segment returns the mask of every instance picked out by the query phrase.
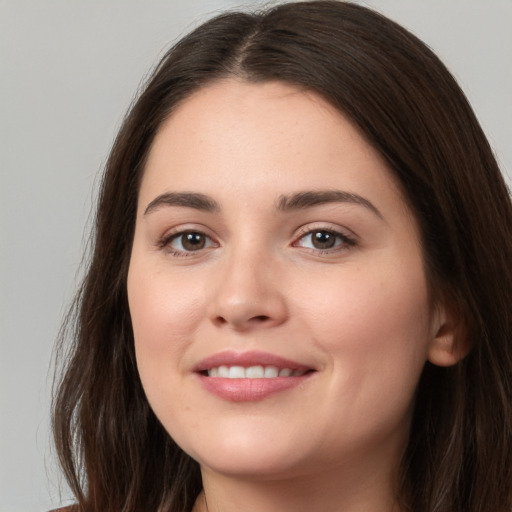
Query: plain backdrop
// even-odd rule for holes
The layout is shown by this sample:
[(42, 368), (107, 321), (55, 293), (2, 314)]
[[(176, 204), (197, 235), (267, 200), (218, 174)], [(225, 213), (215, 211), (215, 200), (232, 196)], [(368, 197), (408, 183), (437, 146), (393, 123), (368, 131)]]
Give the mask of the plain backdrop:
[[(52, 348), (61, 320), (76, 287), (76, 273), (84, 246), (84, 229), (93, 204), (95, 184), (119, 124), (142, 79), (172, 41), (211, 16), (226, 8), (261, 5), (261, 2), (209, 0), (0, 0), (0, 249), (0, 512), (45, 511), (71, 498), (64, 485), (59, 493), (59, 477), (49, 440), (49, 414)], [(430, 45), (451, 69), (468, 96), (488, 136), (505, 173), (512, 174), (512, 0), (373, 0), (365, 2), (404, 25)]]

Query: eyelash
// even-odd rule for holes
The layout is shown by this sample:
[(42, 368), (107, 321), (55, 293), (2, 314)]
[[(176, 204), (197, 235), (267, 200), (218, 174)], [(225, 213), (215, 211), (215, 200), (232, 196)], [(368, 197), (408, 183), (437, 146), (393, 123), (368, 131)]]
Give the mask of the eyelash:
[[(157, 242), (160, 249), (165, 249), (174, 257), (190, 257), (204, 249), (217, 246), (219, 245), (211, 239), (213, 238), (198, 230), (190, 229), (173, 233), (165, 236)], [(176, 240), (182, 239), (181, 244), (183, 248), (183, 238), (187, 235), (197, 235), (205, 238), (205, 244), (210, 244), (206, 247), (202, 247), (198, 250), (174, 249), (171, 244)]]
[[(347, 250), (357, 244), (355, 239), (339, 231), (329, 228), (318, 227), (318, 228), (306, 228), (297, 234), (297, 240), (291, 245), (294, 247), (301, 247), (319, 255), (330, 254)], [(190, 229), (177, 232), (165, 236), (157, 242), (160, 249), (165, 249), (174, 257), (190, 257), (204, 249), (214, 247), (218, 247), (218, 243), (212, 240), (212, 238), (199, 230)], [(310, 248), (301, 246), (300, 241), (309, 236), (311, 237), (316, 233), (331, 235), (335, 237), (335, 246), (323, 249), (313, 247)], [(187, 235), (196, 235), (204, 238), (206, 246), (195, 250), (178, 249), (172, 248), (172, 242), (181, 238), (181, 245), (183, 248), (183, 237)]]
[[(346, 234), (334, 229), (319, 226), (314, 228), (309, 227), (304, 229), (298, 233), (297, 241), (292, 244), (295, 247), (302, 247), (309, 250), (314, 253), (319, 255), (330, 254), (348, 250), (351, 247), (355, 246), (357, 243), (356, 239)], [(300, 241), (305, 239), (307, 237), (313, 237), (314, 233), (331, 235), (335, 237), (335, 246), (323, 249), (314, 247), (310, 248), (304, 247), (300, 245)]]

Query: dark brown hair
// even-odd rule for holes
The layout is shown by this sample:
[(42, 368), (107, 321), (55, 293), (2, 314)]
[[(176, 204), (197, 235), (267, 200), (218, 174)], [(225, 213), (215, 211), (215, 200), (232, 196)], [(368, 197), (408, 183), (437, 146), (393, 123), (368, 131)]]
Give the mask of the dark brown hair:
[(442, 368), (426, 363), (418, 388), (409, 444), (401, 466), (400, 499), (413, 512), (503, 512), (512, 510), (512, 314), (512, 248), (511, 244), (512, 210), (509, 195), (488, 143), (460, 88), (438, 58), (418, 39), (388, 19), (361, 6), (335, 1), (315, 1), (280, 5), (258, 14), (227, 13), (207, 22), (177, 43), (163, 58), (124, 121), (107, 163), (100, 193), (88, 271), (61, 336), (72, 340), (67, 350), (62, 340), (59, 354), (65, 365), (54, 403), (53, 430), (61, 463), (82, 512), (190, 511), (202, 485), (198, 464), (182, 451), (165, 432), (148, 405), (138, 376), (126, 291), (126, 281), (135, 222), (138, 186), (151, 143), (163, 120), (193, 92), (218, 79), (234, 76), (252, 82), (283, 81), (318, 93), (354, 122), (374, 147), (383, 155), (398, 179), (420, 227), (428, 279), (436, 299), (449, 300), (461, 317), (471, 349), (469, 355), (454, 367)]

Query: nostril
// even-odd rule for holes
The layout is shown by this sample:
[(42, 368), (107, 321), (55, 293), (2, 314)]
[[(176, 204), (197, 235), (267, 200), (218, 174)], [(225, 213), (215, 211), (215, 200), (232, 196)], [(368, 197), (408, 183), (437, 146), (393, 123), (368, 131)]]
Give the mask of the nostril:
[(265, 315), (259, 315), (254, 317), (253, 316), (253, 320), (258, 321), (256, 322), (261, 322), (269, 320), (270, 317)]

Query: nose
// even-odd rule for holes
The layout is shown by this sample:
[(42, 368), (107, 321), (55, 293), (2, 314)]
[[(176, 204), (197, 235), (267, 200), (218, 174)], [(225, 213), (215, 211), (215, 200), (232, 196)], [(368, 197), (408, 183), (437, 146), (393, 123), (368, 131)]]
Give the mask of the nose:
[(209, 317), (216, 326), (225, 326), (240, 331), (245, 331), (278, 326), (286, 321), (288, 314), (285, 290), (278, 276), (280, 272), (276, 265), (271, 258), (264, 255), (248, 255), (238, 251), (223, 263), (223, 268), (217, 276), (213, 299), (210, 303)]

